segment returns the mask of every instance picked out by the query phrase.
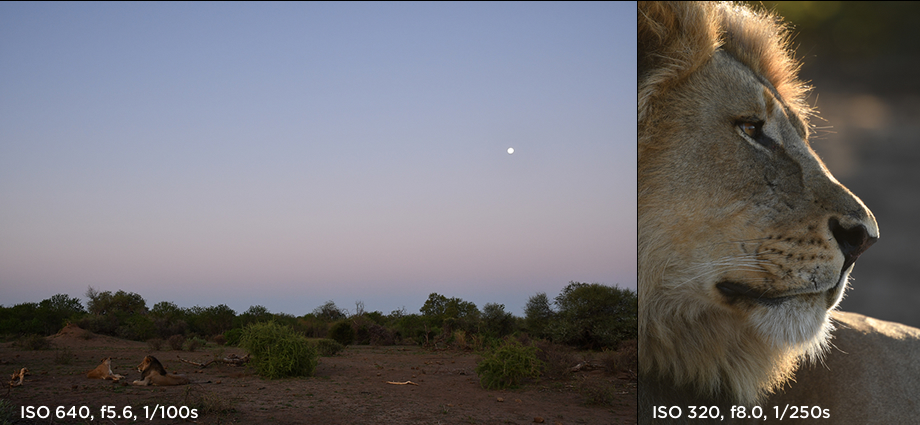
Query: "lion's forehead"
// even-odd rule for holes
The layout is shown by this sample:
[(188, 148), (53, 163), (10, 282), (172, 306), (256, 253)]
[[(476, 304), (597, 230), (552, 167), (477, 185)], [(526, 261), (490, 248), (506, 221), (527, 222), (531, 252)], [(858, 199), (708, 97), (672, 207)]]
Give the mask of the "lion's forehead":
[[(807, 141), (808, 135), (807, 117), (800, 108), (795, 108), (771, 82), (756, 70), (724, 50), (718, 50), (709, 63), (699, 69), (695, 76), (697, 80), (687, 85), (686, 89), (702, 88), (710, 94), (705, 96), (686, 97), (688, 101), (708, 103), (713, 105), (704, 107), (705, 110), (716, 111), (721, 115), (736, 116), (759, 116), (770, 125), (790, 130), (785, 138), (792, 138)], [(716, 116), (708, 119), (720, 118)]]

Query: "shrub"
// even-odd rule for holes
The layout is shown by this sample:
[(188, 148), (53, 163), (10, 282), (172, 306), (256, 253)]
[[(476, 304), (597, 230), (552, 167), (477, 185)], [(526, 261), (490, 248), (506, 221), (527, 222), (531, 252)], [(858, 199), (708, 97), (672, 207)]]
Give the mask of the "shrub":
[(117, 336), (127, 339), (142, 341), (155, 337), (157, 334), (155, 324), (149, 317), (140, 315), (134, 315), (124, 320), (127, 329), (123, 330), (122, 327), (117, 328), (116, 331)]
[(637, 322), (638, 302), (636, 293), (629, 290), (612, 287), (596, 283), (588, 284), (571, 281), (554, 300), (558, 310), (553, 316), (553, 320), (548, 326), (554, 342), (577, 346), (596, 350), (615, 347), (621, 340), (637, 339)]
[(159, 351), (162, 349), (163, 345), (166, 342), (161, 338), (152, 338), (147, 341), (148, 346), (151, 350), (152, 351)]
[(494, 348), (485, 352), (475, 370), (480, 379), (481, 386), (488, 389), (501, 389), (518, 386), (526, 377), (535, 378), (539, 376), (542, 364), (536, 355), (537, 348), (533, 346), (525, 346), (514, 340), (507, 340)]
[(96, 316), (88, 315), (77, 321), (76, 324), (81, 328), (95, 334), (114, 335), (118, 326), (118, 319), (114, 316)]
[(362, 316), (360, 317), (354, 317), (350, 319), (355, 335), (351, 343), (357, 345), (370, 345), (370, 337), (369, 326), (374, 323)]
[(553, 318), (554, 312), (550, 306), (550, 301), (545, 293), (539, 293), (530, 297), (525, 307), (525, 317), (524, 322), (528, 332), (537, 337), (544, 338), (549, 336), (548, 328)]
[(548, 378), (555, 379), (562, 378), (567, 375), (568, 370), (577, 363), (574, 353), (572, 348), (562, 345), (553, 343), (549, 341), (542, 340), (537, 343), (537, 358), (541, 360), (544, 364), (544, 376)]
[(253, 358), (250, 362), (256, 369), (260, 376), (270, 379), (299, 376), (312, 376), (318, 363), (318, 356), (316, 347), (307, 341), (305, 337), (293, 330), (290, 326), (285, 326), (272, 321), (251, 324), (244, 328), (240, 339), (240, 346), (247, 350)]
[(619, 348), (617, 352), (607, 352), (606, 356), (602, 361), (602, 363), (610, 374), (617, 372), (625, 372), (635, 377), (638, 370), (638, 348), (637, 340), (628, 340), (620, 343)]
[(26, 350), (45, 350), (50, 348), (51, 346), (50, 342), (42, 336), (33, 334), (22, 337), (17, 341), (16, 345)]
[(330, 339), (320, 339), (316, 341), (316, 346), (320, 356), (327, 357), (333, 356), (344, 349), (345, 347), (337, 341)]
[(221, 423), (221, 416), (236, 411), (234, 406), (235, 402), (233, 398), (221, 397), (220, 394), (199, 389), (194, 389), (196, 386), (186, 386), (183, 404), (197, 410), (202, 415), (217, 415), (218, 418), (217, 423)]
[(497, 338), (501, 338), (512, 333), (514, 329), (515, 320), (513, 315), (505, 311), (503, 304), (487, 303), (484, 307), (481, 315), (482, 331), (485, 335)]
[(369, 339), (369, 343), (376, 346), (385, 345), (394, 345), (396, 342), (396, 337), (392, 331), (381, 325), (375, 323), (370, 325), (368, 328)]
[(168, 342), (170, 348), (174, 350), (181, 351), (185, 342), (186, 338), (181, 334), (177, 334), (169, 337)]
[(345, 312), (338, 308), (332, 300), (326, 302), (323, 306), (318, 307), (314, 310), (312, 314), (317, 317), (328, 322), (330, 322), (344, 319), (346, 316)]
[(355, 332), (351, 325), (351, 323), (347, 321), (341, 321), (334, 324), (330, 330), (328, 337), (338, 342), (344, 346), (351, 345), (355, 337)]
[(326, 338), (328, 335), (328, 323), (317, 317), (312, 314), (309, 314), (297, 319), (298, 324), (298, 328), (302, 330), (307, 337), (312, 338)]
[(206, 345), (206, 341), (198, 337), (194, 337), (187, 340), (184, 345), (185, 351), (193, 352), (197, 350), (197, 349)]
[(219, 346), (221, 346), (225, 345), (227, 341), (225, 335), (223, 334), (219, 334), (215, 335), (211, 338), (214, 343)]
[(240, 338), (242, 334), (242, 328), (235, 328), (227, 331), (223, 334), (225, 341), (224, 345), (231, 346), (235, 346), (239, 344)]
[(454, 347), (463, 350), (468, 350), (472, 348), (468, 337), (469, 335), (466, 331), (458, 330), (453, 333), (452, 339)]
[(585, 398), (585, 404), (591, 406), (612, 406), (617, 399), (615, 391), (615, 384), (611, 381), (582, 379), (577, 385), (578, 390)]

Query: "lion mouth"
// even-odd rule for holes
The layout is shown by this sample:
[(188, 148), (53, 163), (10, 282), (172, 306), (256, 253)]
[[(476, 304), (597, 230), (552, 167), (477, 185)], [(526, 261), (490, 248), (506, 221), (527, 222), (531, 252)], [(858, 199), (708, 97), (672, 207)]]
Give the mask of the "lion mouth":
[(805, 290), (777, 292), (768, 290), (756, 289), (744, 284), (734, 281), (721, 281), (715, 285), (721, 294), (728, 300), (729, 304), (734, 304), (740, 301), (745, 301), (769, 307), (773, 307), (781, 305), (787, 301), (804, 296), (824, 295), (827, 299), (828, 309), (834, 304), (846, 280), (845, 275), (832, 287), (823, 291)]
[(741, 300), (745, 300), (766, 306), (776, 306), (781, 304), (794, 297), (794, 295), (779, 295), (773, 294), (769, 291), (758, 290), (746, 285), (737, 282), (729, 281), (723, 281), (716, 284), (716, 287), (724, 297), (728, 299), (729, 303), (733, 304)]

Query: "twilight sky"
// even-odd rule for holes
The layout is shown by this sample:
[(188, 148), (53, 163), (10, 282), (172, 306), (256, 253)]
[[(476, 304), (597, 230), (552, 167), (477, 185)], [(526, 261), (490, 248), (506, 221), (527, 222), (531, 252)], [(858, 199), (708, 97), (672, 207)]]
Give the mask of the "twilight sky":
[(636, 288), (636, 7), (634, 3), (392, 3), (208, 4), (4, 3), (0, 4), (0, 305), (36, 302), (61, 292), (85, 300), (86, 289), (139, 292), (149, 305), (170, 300), (182, 307), (228, 305), (239, 313), (254, 305), (299, 316), (330, 300), (354, 312), (354, 301), (363, 301), (367, 310), (417, 312), (431, 291), (483, 305), (494, 301), (520, 317), (528, 297), (542, 291), (553, 297), (571, 280)]

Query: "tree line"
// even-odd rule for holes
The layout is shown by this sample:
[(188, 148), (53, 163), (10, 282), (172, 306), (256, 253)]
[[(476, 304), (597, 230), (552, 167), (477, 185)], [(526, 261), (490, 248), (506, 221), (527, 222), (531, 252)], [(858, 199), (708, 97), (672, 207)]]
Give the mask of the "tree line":
[(274, 322), (288, 326), (309, 338), (331, 338), (345, 345), (354, 344), (389, 345), (409, 343), (432, 347), (481, 347), (484, 342), (520, 334), (586, 349), (615, 349), (620, 341), (636, 339), (638, 304), (636, 293), (630, 290), (596, 283), (582, 283), (572, 281), (552, 300), (543, 292), (531, 296), (526, 304), (524, 317), (518, 317), (506, 311), (503, 304), (487, 303), (480, 309), (474, 303), (432, 292), (417, 313), (408, 313), (404, 308), (387, 314), (377, 311), (367, 312), (359, 300), (353, 314), (329, 301), (302, 316), (271, 312), (263, 306), (255, 305), (239, 314), (226, 305), (184, 308), (166, 300), (149, 307), (141, 294), (123, 291), (98, 291), (90, 287), (86, 294), (88, 300), (85, 307), (79, 299), (60, 293), (38, 303), (23, 303), (8, 307), (0, 306), (0, 336), (8, 340), (28, 335), (52, 335), (70, 322), (92, 332), (140, 341), (166, 339), (179, 335), (189, 338), (209, 339), (219, 343), (236, 344), (245, 326), (255, 323)]

